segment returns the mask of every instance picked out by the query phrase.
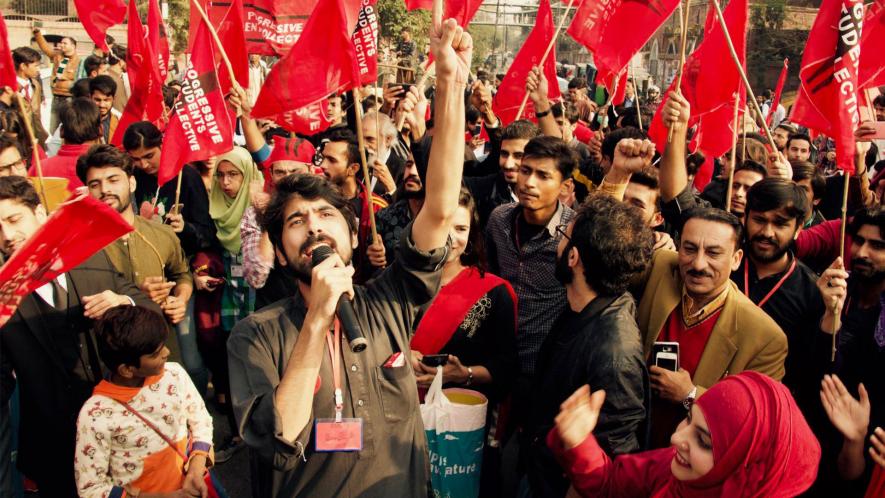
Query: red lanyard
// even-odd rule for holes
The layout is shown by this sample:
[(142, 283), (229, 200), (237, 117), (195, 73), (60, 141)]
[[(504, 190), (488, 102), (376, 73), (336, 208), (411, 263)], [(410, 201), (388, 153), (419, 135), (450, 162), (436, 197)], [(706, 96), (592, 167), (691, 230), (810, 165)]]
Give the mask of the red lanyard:
[(336, 317), (334, 324), (334, 340), (331, 334), (327, 330), (326, 338), (332, 365), (334, 388), (335, 416), (336, 422), (342, 422), (343, 400), (343, 395), (341, 387), (341, 351), (340, 328), (340, 323)]
[[(761, 308), (769, 299), (784, 283), (794, 271), (797, 265), (795, 257), (791, 263), (790, 267), (784, 275), (761, 301), (756, 305)], [(749, 299), (749, 259), (745, 262), (744, 273), (744, 293)]]

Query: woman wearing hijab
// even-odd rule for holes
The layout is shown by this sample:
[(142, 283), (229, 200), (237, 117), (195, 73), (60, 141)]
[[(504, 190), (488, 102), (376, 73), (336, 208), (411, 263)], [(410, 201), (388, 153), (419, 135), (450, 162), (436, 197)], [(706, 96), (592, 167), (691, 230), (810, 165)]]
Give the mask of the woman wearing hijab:
[[(211, 334), (201, 334), (201, 346), (207, 363), (213, 374), (213, 383), (218, 401), (226, 410), (230, 407), (226, 343), (231, 330), (237, 322), (250, 314), (255, 307), (255, 291), (247, 283), (244, 276), (242, 247), (240, 224), (246, 209), (250, 204), (250, 186), (253, 181), (263, 184), (262, 176), (255, 166), (247, 150), (235, 146), (231, 151), (217, 158), (215, 172), (209, 198), (209, 213), (217, 229), (217, 238), (222, 248), (221, 260), (223, 264), (223, 282), (215, 280), (222, 288), (220, 316), (220, 326)], [(232, 445), (224, 445), (216, 451), (216, 462), (221, 462), (229, 458), (240, 445), (236, 437)], [(232, 421), (232, 412), (228, 419)]]
[(605, 497), (702, 498), (710, 497), (785, 498), (796, 496), (810, 487), (816, 476), (821, 453), (820, 446), (788, 391), (783, 385), (758, 372), (746, 371), (720, 381), (698, 398), (671, 438), (672, 447), (616, 457), (612, 462), (599, 446), (592, 434), (605, 398), (604, 390), (590, 394), (589, 386), (583, 386), (564, 402), (555, 426), (548, 435), (547, 442), (571, 478), (573, 486), (581, 496)]

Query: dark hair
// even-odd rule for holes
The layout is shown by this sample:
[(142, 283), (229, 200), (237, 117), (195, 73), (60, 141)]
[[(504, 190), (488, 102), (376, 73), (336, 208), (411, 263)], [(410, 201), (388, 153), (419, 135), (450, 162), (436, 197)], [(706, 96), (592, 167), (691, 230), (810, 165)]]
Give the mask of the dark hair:
[(865, 225), (870, 225), (875, 226), (879, 229), (881, 237), (885, 237), (885, 207), (876, 204), (875, 206), (864, 208), (857, 211), (849, 223), (847, 229), (852, 236), (856, 236), (861, 228)]
[(360, 159), (359, 146), (355, 134), (350, 130), (343, 126), (330, 128), (330, 129), (325, 135), (322, 140), (325, 142), (345, 142), (348, 144), (347, 153), (347, 157), (348, 165), (360, 163)]
[(650, 263), (653, 252), (653, 235), (650, 229), (646, 227), (636, 210), (604, 193), (592, 192), (577, 210), (571, 235), (569, 245), (577, 248), (584, 270), (585, 281), (593, 290), (603, 295), (618, 295), (625, 292), (631, 280), (644, 272)]
[(653, 168), (647, 168), (643, 170), (632, 174), (628, 182), (629, 183), (635, 183), (646, 187), (657, 192), (657, 196), (655, 202), (655, 212), (660, 211), (660, 202), (659, 179), (657, 170)]
[(61, 108), (59, 112), (59, 122), (62, 123), (61, 136), (65, 143), (72, 144), (80, 144), (100, 139), (100, 124), (101, 116), (99, 108), (91, 99), (79, 97), (73, 99)]
[(880, 94), (874, 98), (873, 103), (874, 106), (885, 107), (885, 94)]
[(475, 122), (479, 120), (481, 115), (479, 110), (475, 106), (468, 104), (465, 109), (465, 116), (466, 122)]
[(36, 190), (27, 178), (18, 176), (6, 176), (0, 178), (0, 200), (13, 200), (22, 204), (34, 210), (40, 204), (40, 200)]
[(125, 62), (127, 58), (127, 48), (124, 46), (118, 44), (114, 44), (111, 48), (111, 53), (116, 61), (111, 63), (113, 65), (119, 62)]
[(162, 147), (163, 136), (157, 127), (148, 121), (141, 121), (132, 124), (125, 130), (122, 142), (123, 146), (126, 151), (131, 151), (142, 148)]
[(731, 213), (718, 208), (708, 207), (697, 207), (686, 210), (683, 214), (681, 227), (682, 226), (684, 232), (684, 227), (687, 222), (693, 219), (697, 219), (715, 222), (727, 225), (731, 227), (734, 233), (735, 250), (739, 249), (742, 239), (743, 227), (739, 218)]
[(470, 221), (470, 227), (468, 235), (468, 244), (464, 252), (459, 258), (462, 265), (467, 266), (473, 266), (479, 269), (480, 273), (484, 273), (487, 262), (486, 257), (483, 231), (479, 221), (479, 217), (475, 201), (468, 188), (462, 186), (459, 196), (458, 205), (467, 209), (469, 213)]
[(105, 58), (96, 56), (94, 55), (90, 55), (84, 59), (83, 63), (83, 67), (86, 74), (88, 77), (91, 72), (100, 68), (102, 64), (106, 64), (107, 62)]
[(172, 109), (175, 104), (175, 101), (180, 91), (167, 85), (163, 85), (162, 90), (164, 104), (166, 107)]
[(540, 136), (530, 140), (526, 145), (524, 149), (523, 159), (529, 158), (540, 159), (551, 159), (555, 162), (556, 166), (562, 177), (560, 181), (564, 181), (572, 177), (573, 172), (578, 166), (578, 162), (577, 157), (573, 149), (560, 138), (545, 136)]
[(805, 180), (810, 180), (813, 195), (813, 199), (821, 199), (826, 193), (827, 186), (825, 177), (815, 165), (807, 161), (791, 161), (791, 165), (793, 170), (793, 174), (792, 181), (797, 182)]
[(763, 177), (763, 179), (767, 177), (767, 169), (761, 164), (755, 161), (747, 159), (745, 160), (736, 167), (734, 172), (736, 173), (740, 171), (750, 171), (758, 173)]
[(23, 160), (26, 160), (28, 151), (24, 149), (23, 145), (21, 141), (9, 135), (4, 133), (0, 133), (0, 153), (11, 147), (15, 147), (19, 153)]
[(588, 84), (586, 79), (582, 77), (575, 77), (570, 80), (568, 84), (568, 90), (575, 89), (580, 89), (587, 88)]
[(504, 77), (505, 77), (505, 73), (496, 73), (495, 76), (495, 78), (501, 81), (503, 81)]
[(77, 41), (73, 37), (67, 36), (62, 36), (60, 39), (60, 41), (62, 41), (66, 39), (70, 41), (76, 48), (77, 44)]
[(100, 75), (91, 79), (89, 83), (90, 94), (91, 94), (97, 91), (107, 96), (113, 97), (116, 93), (117, 87), (116, 83), (113, 78), (107, 75)]
[(504, 127), (501, 140), (513, 140), (517, 139), (530, 140), (541, 135), (541, 129), (529, 120), (517, 120)]
[(554, 118), (561, 118), (563, 117), (569, 121), (569, 123), (574, 124), (580, 119), (580, 115), (577, 109), (573, 104), (557, 102), (551, 106), (551, 111)]
[(699, 170), (706, 160), (705, 155), (699, 150), (695, 152), (690, 154), (686, 158), (686, 164), (687, 174), (692, 176), (696, 175)]
[(792, 135), (797, 133), (797, 128), (789, 123), (783, 122), (779, 124), (778, 125), (775, 129), (782, 129), (788, 132), (788, 134)]
[(72, 98), (88, 98), (91, 100), (90, 84), (89, 86), (90, 78), (81, 78), (74, 82), (70, 90)]
[(169, 330), (165, 319), (158, 313), (147, 308), (139, 306), (120, 306), (108, 309), (94, 327), (99, 354), (106, 367), (112, 372), (116, 373), (119, 366), (124, 365), (132, 366), (137, 368), (141, 366), (141, 356), (153, 354), (166, 342)]
[(128, 177), (133, 176), (134, 172), (130, 156), (111, 144), (99, 144), (91, 146), (87, 153), (80, 156), (77, 161), (76, 168), (77, 175), (85, 185), (89, 169), (96, 168), (116, 167), (122, 169)]
[(285, 221), (285, 209), (291, 199), (296, 196), (309, 200), (321, 199), (326, 201), (338, 210), (344, 217), (352, 234), (358, 232), (357, 220), (352, 205), (349, 200), (345, 199), (338, 188), (323, 176), (308, 174), (293, 174), (285, 177), (277, 183), (270, 200), (263, 213), (259, 217), (260, 226), (268, 235), (274, 247), (282, 251), (282, 234)]
[(793, 133), (788, 139), (785, 146), (787, 148), (789, 148), (790, 144), (793, 140), (803, 140), (809, 143), (811, 147), (812, 141), (809, 135), (804, 133)]
[(768, 178), (756, 183), (748, 190), (746, 204), (745, 215), (749, 215), (750, 211), (763, 212), (784, 208), (789, 217), (796, 220), (797, 228), (802, 225), (810, 212), (810, 208), (807, 197), (803, 189), (791, 181), (773, 178)]
[(612, 162), (617, 144), (623, 139), (644, 139), (648, 137), (644, 132), (637, 128), (629, 126), (625, 126), (606, 134), (601, 145), (601, 152), (602, 156)]
[(31, 47), (24, 46), (13, 49), (12, 54), (16, 72), (21, 64), (28, 64), (41, 61), (40, 53)]

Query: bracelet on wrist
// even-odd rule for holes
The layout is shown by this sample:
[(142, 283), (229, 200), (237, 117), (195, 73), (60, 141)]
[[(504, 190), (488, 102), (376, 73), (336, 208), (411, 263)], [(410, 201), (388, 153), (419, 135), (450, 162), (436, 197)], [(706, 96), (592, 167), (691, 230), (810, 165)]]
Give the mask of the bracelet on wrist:
[(474, 376), (473, 372), (472, 367), (467, 367), (468, 377), (465, 383), (465, 386), (469, 386), (472, 384)]

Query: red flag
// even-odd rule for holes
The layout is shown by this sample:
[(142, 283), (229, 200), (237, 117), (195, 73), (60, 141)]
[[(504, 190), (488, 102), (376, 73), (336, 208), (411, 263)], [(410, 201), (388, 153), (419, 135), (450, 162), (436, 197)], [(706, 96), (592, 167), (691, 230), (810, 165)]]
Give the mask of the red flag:
[(578, 8), (567, 33), (593, 53), (593, 60), (603, 81), (609, 81), (626, 67), (630, 60), (648, 41), (656, 31), (670, 16), (679, 4), (679, 0), (585, 0)]
[(214, 43), (206, 23), (201, 21), (194, 32), (195, 39), (191, 43), (193, 50), (182, 83), (182, 89), (173, 109), (173, 113), (168, 126), (165, 131), (164, 141), (158, 175), (158, 184), (162, 185), (176, 176), (185, 163), (207, 159), (211, 156), (223, 154), (232, 148), (232, 126), (216, 72)]
[(361, 85), (375, 84), (377, 79), (377, 60), (376, 56), (377, 50), (378, 22), (377, 12), (375, 6), (378, 0), (362, 0), (357, 22), (352, 37), (360, 79)]
[(882, 47), (882, 42), (885, 38), (885, 0), (875, 0), (869, 7), (863, 22), (863, 28), (861, 40), (861, 54), (860, 65), (858, 69), (858, 82), (859, 88), (872, 88), (885, 85), (885, 51)]
[[(443, 19), (454, 18), (461, 27), (466, 28), (475, 15), (482, 3), (482, 0), (447, 0), (444, 5)], [(433, 0), (405, 0), (405, 4), (408, 11), (419, 9), (432, 10), (433, 6)]]
[(775, 94), (772, 100), (771, 106), (766, 117), (766, 123), (770, 126), (772, 123), (773, 116), (779, 105), (784, 85), (787, 78), (788, 70), (788, 59), (785, 57), (782, 70), (775, 90)]
[(150, 0), (148, 14), (148, 40), (158, 60), (158, 70), (161, 82), (165, 82), (168, 74), (169, 46), (166, 28), (161, 15), (158, 0)]
[(611, 106), (618, 106), (624, 103), (626, 96), (626, 85), (628, 78), (626, 68), (625, 70), (610, 76), (612, 77), (608, 80), (601, 79), (602, 73), (597, 73), (596, 79), (596, 83), (605, 86), (612, 95), (611, 102)]
[(121, 0), (74, 0), (75, 7), (79, 18), (85, 30), (97, 47), (107, 54), (109, 49), (106, 43), (106, 33), (109, 28), (123, 22), (126, 15), (126, 4)]
[[(246, 39), (246, 52), (252, 54), (273, 55), (284, 56), (292, 48), (304, 31), (310, 14), (317, 4), (317, 0), (243, 0), (244, 28)], [(200, 0), (213, 26), (217, 26), (227, 14), (232, 0)], [(200, 15), (191, 7), (190, 24), (192, 28), (196, 25), (196, 20)], [(231, 47), (225, 45), (226, 50)]]
[[(246, 47), (246, 40), (243, 0), (232, 0), (224, 18), (220, 22), (214, 24), (219, 39), (231, 63), (237, 81), (242, 88), (249, 88), (249, 62)], [(223, 94), (228, 94), (233, 86), (228, 72), (219, 54), (216, 52), (216, 65), (220, 70), (218, 74), (221, 88)]]
[[(707, 156), (718, 157), (731, 149), (735, 92), (740, 89), (739, 106), (745, 107), (746, 96), (741, 77), (730, 55), (725, 37), (717, 18), (715, 9), (710, 8), (706, 20), (703, 41), (686, 60), (681, 87), (681, 92), (692, 106), (688, 127), (698, 126), (697, 147)], [(746, 44), (746, 31), (748, 8), (747, 0), (731, 0), (724, 11), (723, 16), (742, 66), (745, 66)], [(667, 144), (668, 133), (660, 116), (663, 101), (649, 126), (649, 135), (660, 152)], [(675, 79), (665, 94), (665, 100), (676, 84)]]
[(307, 123), (312, 132), (323, 130), (325, 106), (320, 104), (332, 93), (338, 93), (358, 85), (360, 80), (357, 68), (355, 49), (351, 37), (352, 30), (346, 19), (357, 19), (357, 10), (352, 10), (348, 16), (347, 8), (352, 9), (356, 6), (342, 0), (321, 0), (312, 14), (301, 36), (293, 49), (272, 68), (266, 79), (252, 111), (252, 117), (273, 119), (282, 123)]
[(838, 167), (848, 172), (854, 172), (855, 139), (853, 133), (860, 121), (858, 95), (858, 68), (857, 63), (861, 50), (861, 25), (863, 17), (863, 4), (861, 0), (823, 0), (804, 50), (800, 71), (800, 87), (791, 115), (791, 121), (816, 130), (834, 139), (836, 143), (836, 162)]
[(9, 44), (9, 39), (5, 21), (0, 11), (0, 88), (9, 86), (14, 91), (18, 90), (17, 74)]
[(139, 19), (135, 1), (131, 0), (129, 5), (127, 71), (130, 83), (131, 95), (127, 102), (111, 141), (113, 145), (120, 146), (126, 129), (135, 122), (146, 120), (158, 125), (162, 123), (164, 108), (164, 101), (162, 91), (162, 82), (157, 65), (158, 59)]
[[(539, 7), (535, 25), (512, 63), (493, 100), (493, 110), (505, 125), (515, 120), (519, 108), (526, 94), (525, 85), (527, 75), (534, 65), (539, 64), (547, 48), (553, 39), (555, 29), (549, 0), (541, 0)], [(550, 52), (545, 62), (543, 70), (548, 83), (548, 99), (553, 100), (560, 99), (560, 92), (555, 67), (555, 46)], [(532, 102), (528, 100), (522, 118), (536, 120)]]
[(65, 272), (78, 265), (118, 238), (132, 231), (132, 227), (110, 206), (88, 195), (82, 195), (60, 205), (46, 221), (0, 269), (0, 328), (13, 315), (23, 297)]

